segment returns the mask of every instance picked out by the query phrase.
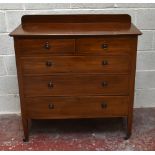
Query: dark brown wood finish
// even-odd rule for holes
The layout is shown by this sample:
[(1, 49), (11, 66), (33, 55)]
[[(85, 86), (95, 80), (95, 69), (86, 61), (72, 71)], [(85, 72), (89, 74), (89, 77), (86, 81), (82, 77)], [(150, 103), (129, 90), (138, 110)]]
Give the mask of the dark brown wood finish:
[(67, 56), (59, 57), (61, 56), (37, 57), (22, 57), (21, 59), (23, 74), (26, 75), (38, 75), (36, 74), (45, 75), (49, 75), (53, 73), (101, 73), (113, 73), (128, 74), (130, 70), (130, 60), (128, 56), (124, 55), (120, 56)]
[(128, 89), (129, 79), (127, 75), (79, 75), (75, 75), (71, 74), (73, 75), (60, 75), (42, 76), (32, 77), (28, 76), (24, 77), (24, 82), (23, 80), (24, 86), (24, 93), (25, 97), (46, 96), (75, 96), (96, 95), (128, 95)]
[(114, 116), (112, 117), (119, 116), (126, 116), (128, 113), (128, 108), (129, 98), (125, 96), (126, 97), (122, 96), (121, 97), (117, 96), (109, 96), (111, 97), (103, 96), (86, 96), (82, 97), (46, 97), (30, 98), (26, 98), (25, 101), (27, 109), (28, 117), (33, 118), (45, 119), (54, 118), (83, 118), (104, 117), (108, 117)]
[(110, 37), (106, 37), (94, 38), (96, 37), (83, 38), (77, 39), (77, 49), (79, 54), (83, 54), (98, 55), (107, 55), (105, 54), (112, 55), (119, 55), (130, 54), (133, 48), (134, 41), (133, 37), (120, 37), (112, 36)]
[(19, 88), (24, 135), (24, 141), (28, 141), (30, 123), (31, 119), (58, 119), (81, 118), (112, 117), (124, 117), (127, 121), (127, 134), (126, 138), (130, 138), (132, 127), (133, 104), (134, 98), (134, 89), (137, 47), (137, 36), (142, 33), (131, 23), (131, 17), (128, 15), (23, 15), (21, 25), (9, 35), (14, 37), (15, 49)]
[(131, 23), (131, 19), (130, 15), (124, 14), (125, 15), (120, 14), (116, 14), (118, 15), (116, 16), (112, 14), (98, 15), (94, 15), (87, 14), (83, 15), (51, 15), (53, 16), (49, 15), (27, 15), (23, 16), (21, 20), (22, 20), (22, 25), (24, 25), (32, 23), (106, 23), (112, 22), (117, 23), (130, 25)]
[(48, 39), (20, 39), (18, 42), (19, 45), (18, 46), (21, 52), (22, 56), (31, 55), (29, 56), (34, 55), (36, 56), (40, 54), (47, 55), (70, 55), (74, 54), (75, 48), (75, 40), (73, 39), (50, 39), (46, 38)]
[(88, 15), (37, 15), (26, 15), (22, 17), (22, 24), (11, 33), (9, 34), (12, 36), (60, 36), (73, 35), (71, 36), (77, 35), (88, 36), (93, 35), (97, 36), (104, 35), (117, 35), (115, 36), (122, 35), (138, 35), (142, 33), (131, 23), (131, 17), (128, 15), (114, 15), (110, 14), (104, 15), (92, 15)]

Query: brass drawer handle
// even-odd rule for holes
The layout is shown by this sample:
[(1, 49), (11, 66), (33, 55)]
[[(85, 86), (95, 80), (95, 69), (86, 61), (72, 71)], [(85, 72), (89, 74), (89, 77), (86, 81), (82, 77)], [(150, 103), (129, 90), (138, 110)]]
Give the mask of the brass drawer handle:
[(46, 64), (46, 66), (51, 67), (52, 66), (52, 62), (51, 61), (47, 61)]
[(48, 88), (53, 88), (53, 82), (51, 80), (48, 84)]
[(102, 43), (101, 48), (106, 49), (108, 48), (108, 44), (103, 44)]
[(44, 46), (45, 49), (50, 49), (51, 47), (49, 44), (49, 42), (46, 42)]
[(108, 86), (108, 82), (107, 81), (103, 81), (105, 82), (102, 82), (102, 86), (104, 87)]
[(103, 109), (107, 108), (107, 106), (108, 106), (106, 102), (105, 102), (101, 103), (102, 110)]
[(107, 60), (103, 60), (102, 63), (102, 65), (108, 65), (108, 61)]
[(48, 106), (49, 109), (54, 109), (54, 104), (50, 103)]

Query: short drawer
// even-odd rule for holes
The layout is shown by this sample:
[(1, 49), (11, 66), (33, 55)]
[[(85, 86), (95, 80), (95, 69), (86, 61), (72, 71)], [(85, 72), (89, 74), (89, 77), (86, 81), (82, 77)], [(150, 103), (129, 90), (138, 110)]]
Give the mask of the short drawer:
[(24, 79), (24, 93), (25, 97), (38, 96), (60, 96), (85, 95), (128, 95), (128, 84), (129, 78), (128, 80), (128, 75), (78, 75), (74, 74), (70, 75), (61, 74), (63, 75), (40, 76), (25, 76)]
[(25, 101), (27, 113), (28, 113), (29, 117), (34, 118), (92, 118), (96, 117), (115, 116), (126, 116), (128, 113), (128, 97), (126, 96), (110, 96), (112, 97), (104, 96), (93, 96), (91, 97), (48, 97), (30, 98), (26, 98)]
[(58, 56), (54, 56), (52, 57), (41, 57), (25, 58), (21, 58), (22, 68), (22, 70), (25, 75), (38, 74), (42, 74), (61, 73), (128, 73), (130, 67), (129, 62), (130, 64), (129, 57), (127, 56), (80, 56), (66, 56), (62, 57)]
[(18, 52), (21, 52), (18, 54), (25, 55), (35, 55), (35, 56), (48, 54), (59, 55), (67, 55), (74, 54), (75, 50), (75, 40), (73, 39), (21, 39), (17, 41), (18, 47)]
[(122, 37), (104, 37), (100, 38), (82, 38), (77, 40), (77, 49), (79, 54), (85, 54), (102, 55), (110, 54), (114, 55), (123, 54), (127, 54), (133, 50), (134, 48), (134, 43), (135, 39)]

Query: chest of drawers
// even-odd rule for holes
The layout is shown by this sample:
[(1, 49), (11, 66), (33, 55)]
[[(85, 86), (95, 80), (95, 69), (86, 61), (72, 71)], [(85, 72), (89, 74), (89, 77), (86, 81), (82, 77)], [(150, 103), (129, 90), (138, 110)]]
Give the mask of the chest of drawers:
[(122, 117), (126, 118), (127, 132), (126, 139), (131, 135), (132, 123), (134, 92), (135, 70), (136, 66), (137, 36), (142, 33), (131, 23), (131, 19), (129, 15), (23, 15), (21, 25), (10, 34), (14, 39), (19, 88), (24, 136), (25, 136), (24, 141), (27, 141), (29, 136), (29, 123), (31, 119), (59, 119), (82, 118), (115, 117)]

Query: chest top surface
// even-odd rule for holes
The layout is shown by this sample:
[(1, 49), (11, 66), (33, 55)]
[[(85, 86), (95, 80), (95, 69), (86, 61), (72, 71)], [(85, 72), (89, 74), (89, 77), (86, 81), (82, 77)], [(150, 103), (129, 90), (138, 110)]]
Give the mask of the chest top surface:
[(141, 33), (131, 22), (131, 18), (129, 15), (125, 14), (104, 14), (90, 15), (87, 14), (83, 15), (24, 15), (21, 20), (21, 25), (18, 26), (14, 31), (10, 33), (10, 36), (18, 37), (23, 36), (80, 36), (82, 35), (87, 36), (102, 35), (100, 36), (113, 35), (111, 36), (120, 35), (140, 35)]

